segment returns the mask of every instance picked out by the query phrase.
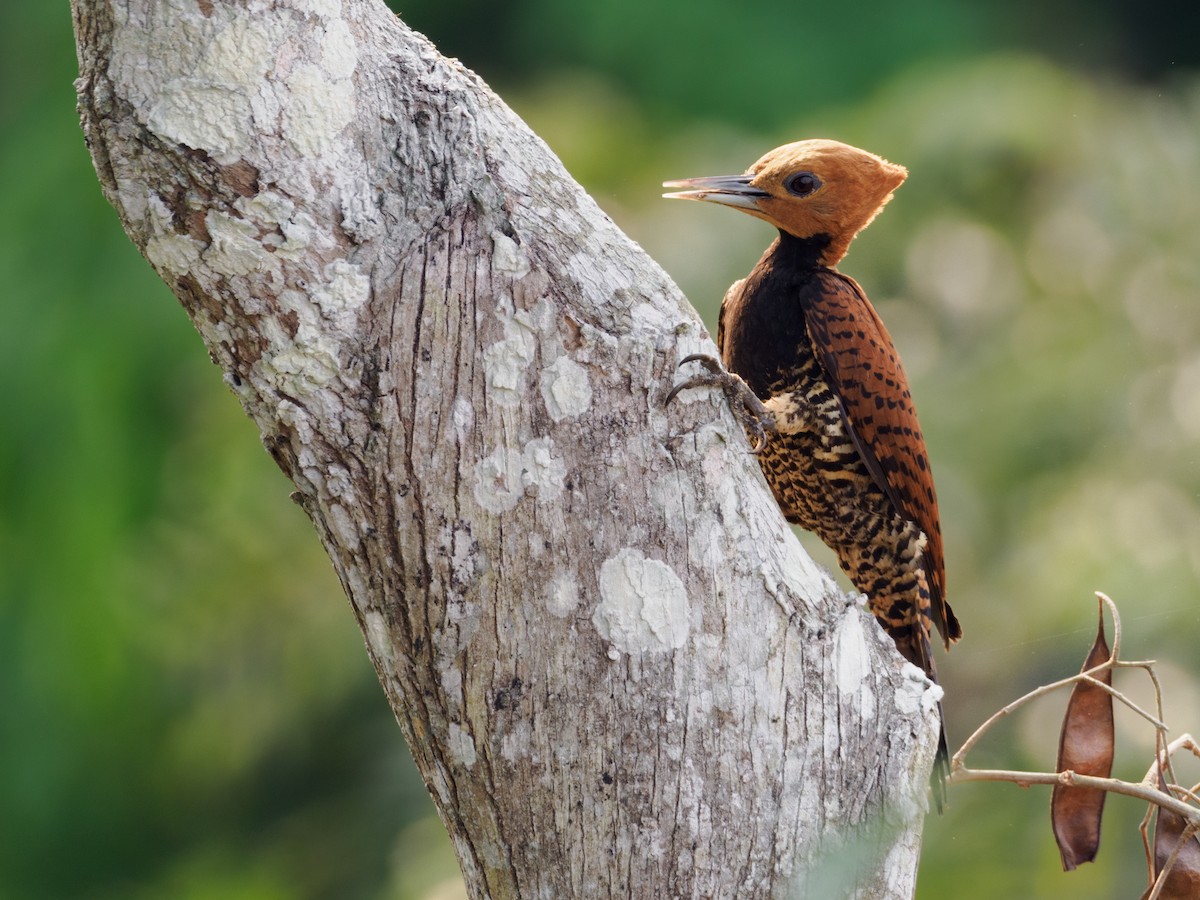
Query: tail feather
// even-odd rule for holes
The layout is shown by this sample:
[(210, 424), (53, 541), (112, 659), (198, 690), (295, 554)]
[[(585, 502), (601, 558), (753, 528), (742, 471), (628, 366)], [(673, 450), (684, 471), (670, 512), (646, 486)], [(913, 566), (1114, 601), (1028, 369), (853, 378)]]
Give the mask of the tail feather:
[[(891, 629), (891, 635), (901, 655), (918, 667), (936, 684), (938, 680), (929, 633), (918, 625), (909, 625), (899, 629)], [(938, 702), (939, 729), (938, 746), (930, 777), (930, 788), (937, 813), (942, 814), (946, 805), (946, 782), (950, 773), (950, 761), (942, 705)]]
[(941, 705), (940, 702), (938, 706), (939, 718), (939, 730), (938, 747), (930, 777), (931, 792), (937, 813), (941, 816), (946, 806), (946, 782), (950, 773), (950, 761)]

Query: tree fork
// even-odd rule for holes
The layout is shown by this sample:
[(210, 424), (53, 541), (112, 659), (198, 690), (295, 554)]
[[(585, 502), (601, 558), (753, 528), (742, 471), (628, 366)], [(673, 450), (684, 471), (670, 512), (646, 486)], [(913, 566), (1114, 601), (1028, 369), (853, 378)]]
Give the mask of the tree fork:
[(936, 691), (914, 675), (870, 617), (807, 559), (776, 507), (722, 398), (695, 391), (664, 407), (680, 358), (715, 349), (678, 288), (592, 202), (542, 142), (476, 77), (398, 21), (379, 0), (72, 0), (80, 66), (79, 113), (103, 189), (136, 246), (176, 294), (315, 525), (349, 598), (377, 673), (453, 841), (472, 897), (712, 896), (911, 896), (936, 728)]

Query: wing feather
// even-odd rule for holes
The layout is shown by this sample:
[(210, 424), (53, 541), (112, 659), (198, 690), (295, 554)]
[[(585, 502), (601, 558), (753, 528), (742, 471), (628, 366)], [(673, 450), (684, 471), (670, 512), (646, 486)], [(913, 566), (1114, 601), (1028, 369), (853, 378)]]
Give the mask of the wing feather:
[(962, 634), (951, 607), (945, 603), (945, 581), (943, 547), (936, 494), (928, 457), (907, 380), (890, 334), (858, 284), (849, 277), (831, 271), (821, 276), (821, 290), (808, 293), (806, 312), (810, 339), (841, 405), (849, 434), (874, 480), (902, 516), (916, 523), (926, 535), (925, 560), (934, 622), (947, 644)]

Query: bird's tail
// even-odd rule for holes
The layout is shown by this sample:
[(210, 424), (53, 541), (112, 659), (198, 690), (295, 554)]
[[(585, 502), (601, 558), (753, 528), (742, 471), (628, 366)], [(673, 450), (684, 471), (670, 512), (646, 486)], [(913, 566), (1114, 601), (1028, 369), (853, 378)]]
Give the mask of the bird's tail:
[[(929, 631), (918, 622), (891, 630), (891, 636), (902, 656), (922, 670), (933, 683), (938, 683)], [(946, 781), (950, 773), (950, 760), (945, 729), (945, 720), (941, 702), (938, 702), (939, 730), (938, 746), (930, 778), (930, 787), (936, 810), (940, 815), (946, 806)]]
[(950, 761), (946, 736), (944, 718), (940, 701), (938, 705), (939, 723), (939, 731), (938, 746), (930, 778), (930, 787), (936, 810), (939, 815), (943, 813), (946, 803), (946, 782), (950, 773)]

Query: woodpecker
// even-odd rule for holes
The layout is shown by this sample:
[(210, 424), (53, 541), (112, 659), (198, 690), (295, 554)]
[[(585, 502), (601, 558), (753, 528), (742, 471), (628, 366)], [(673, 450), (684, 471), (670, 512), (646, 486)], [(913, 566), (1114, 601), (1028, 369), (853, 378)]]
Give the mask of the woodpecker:
[[(731, 207), (771, 223), (779, 233), (749, 274), (729, 287), (721, 306), (717, 338), (721, 359), (695, 354), (680, 362), (701, 364), (703, 372), (673, 387), (668, 402), (684, 389), (719, 386), (752, 439), (762, 469), (787, 520), (815, 534), (836, 553), (839, 563), (902, 655), (936, 681), (930, 634), (936, 626), (947, 648), (961, 637), (961, 628), (945, 597), (943, 544), (932, 472), (907, 380), (891, 336), (857, 281), (835, 269), (855, 236), (873, 220), (907, 176), (907, 170), (866, 151), (832, 140), (805, 140), (775, 148), (740, 175), (696, 178), (664, 182), (667, 198), (705, 201)], [(949, 761), (943, 725), (931, 783), (938, 810), (942, 808)]]

